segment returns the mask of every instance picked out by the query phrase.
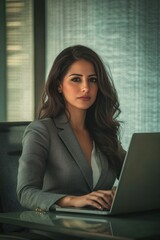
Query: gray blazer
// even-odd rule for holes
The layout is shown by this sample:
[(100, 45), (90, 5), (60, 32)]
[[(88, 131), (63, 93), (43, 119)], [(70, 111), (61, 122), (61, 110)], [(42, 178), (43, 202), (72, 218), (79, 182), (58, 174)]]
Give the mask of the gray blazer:
[[(26, 129), (23, 139), (23, 150), (19, 162), (17, 193), (20, 202), (25, 208), (33, 209), (40, 208), (47, 211), (54, 206), (55, 202), (64, 196), (69, 195), (82, 195), (87, 194), (95, 190), (106, 190), (111, 189), (117, 176), (114, 170), (109, 165), (106, 157), (103, 153), (99, 151), (99, 154), (102, 167), (102, 171), (97, 185), (93, 188), (92, 170), (87, 161), (83, 153), (71, 127), (64, 114), (55, 119), (48, 118), (32, 122)], [(124, 159), (125, 151), (121, 148), (122, 159)]]

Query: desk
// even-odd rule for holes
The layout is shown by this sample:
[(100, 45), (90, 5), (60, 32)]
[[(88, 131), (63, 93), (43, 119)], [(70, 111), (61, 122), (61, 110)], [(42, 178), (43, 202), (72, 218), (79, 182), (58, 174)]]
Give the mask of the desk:
[(33, 211), (23, 211), (25, 212), (5, 213), (0, 213), (0, 222), (3, 223), (10, 224), (43, 231), (50, 233), (59, 233), (67, 235), (65, 236), (80, 237), (85, 240), (89, 239), (122, 240), (144, 239), (151, 240), (160, 240), (160, 211), (153, 211), (144, 213), (124, 215), (111, 217), (90, 215), (74, 214), (66, 214), (52, 212), (44, 213), (40, 213)]

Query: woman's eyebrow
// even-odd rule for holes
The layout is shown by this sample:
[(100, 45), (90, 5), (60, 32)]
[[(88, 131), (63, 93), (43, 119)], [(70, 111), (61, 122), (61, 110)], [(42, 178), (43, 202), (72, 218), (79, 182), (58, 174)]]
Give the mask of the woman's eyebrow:
[(82, 74), (80, 74), (74, 73), (68, 76), (76, 76), (74, 75), (78, 76), (82, 76)]
[[(72, 74), (70, 74), (69, 77), (72, 76), (84, 76), (82, 74), (74, 73)], [(97, 74), (91, 74), (87, 77), (97, 76)]]
[(92, 74), (88, 76), (90, 77), (94, 76), (97, 77), (97, 74)]

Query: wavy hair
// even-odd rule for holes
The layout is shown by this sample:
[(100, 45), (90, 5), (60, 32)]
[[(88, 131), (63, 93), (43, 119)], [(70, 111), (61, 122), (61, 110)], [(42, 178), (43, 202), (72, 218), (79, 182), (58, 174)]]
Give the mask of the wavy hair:
[(118, 98), (116, 90), (112, 79), (109, 72), (105, 67), (100, 57), (91, 49), (85, 46), (80, 45), (76, 45), (67, 48), (62, 51), (56, 58), (51, 68), (42, 96), (41, 101), (41, 105), (38, 114), (38, 118), (40, 119), (48, 117), (54, 118), (66, 111), (66, 107), (63, 95), (58, 93), (58, 87), (60, 83), (63, 79), (69, 68), (76, 60), (84, 59), (92, 63), (95, 69), (97, 75), (98, 83), (98, 91), (96, 100), (94, 104), (87, 110), (86, 119), (86, 126), (99, 149), (106, 155), (109, 161), (113, 167), (117, 169), (117, 174), (119, 174), (121, 167), (121, 162), (118, 149), (118, 140), (120, 123), (117, 119), (121, 111), (120, 110)]

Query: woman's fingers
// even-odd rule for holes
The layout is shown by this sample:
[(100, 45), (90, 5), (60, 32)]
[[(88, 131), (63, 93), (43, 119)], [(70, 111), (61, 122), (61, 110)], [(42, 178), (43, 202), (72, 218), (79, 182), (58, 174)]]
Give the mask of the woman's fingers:
[(102, 209), (106, 208), (109, 209), (112, 203), (113, 197), (114, 196), (112, 191), (100, 191), (102, 190), (94, 192), (93, 192), (87, 195), (88, 206), (89, 205), (91, 205), (97, 208)]
[(90, 206), (94, 207), (98, 209), (110, 209), (113, 199), (114, 193), (115, 192), (111, 190), (107, 191), (103, 190), (99, 190), (90, 193), (86, 195), (80, 196), (66, 196), (57, 201), (57, 204), (61, 206), (62, 207), (67, 207), (71, 206), (76, 207), (81, 207)]
[(115, 190), (110, 190), (106, 191), (102, 190), (98, 190), (97, 192), (103, 194), (101, 195), (109, 196), (111, 198), (111, 202), (113, 199), (115, 194)]

